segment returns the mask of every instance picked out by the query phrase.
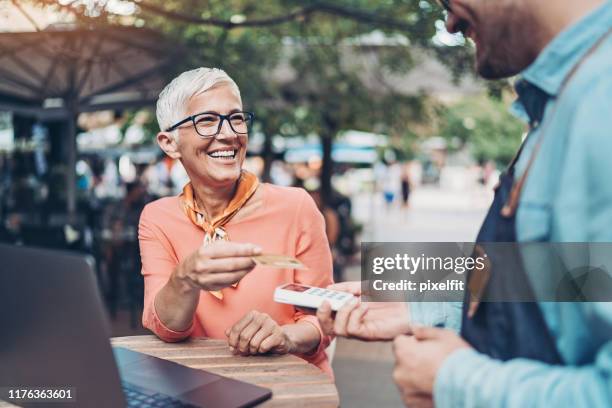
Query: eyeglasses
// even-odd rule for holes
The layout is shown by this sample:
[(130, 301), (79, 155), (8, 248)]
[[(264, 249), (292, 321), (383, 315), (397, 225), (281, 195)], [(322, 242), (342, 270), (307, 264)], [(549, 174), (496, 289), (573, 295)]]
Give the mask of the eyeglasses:
[(437, 0), (438, 4), (444, 8), (448, 13), (452, 12), (451, 3), (450, 5), (451, 0)]
[(254, 117), (254, 113), (239, 111), (225, 115), (212, 112), (204, 112), (193, 115), (186, 118), (166, 129), (167, 132), (173, 131), (183, 124), (191, 121), (196, 131), (201, 137), (206, 138), (214, 137), (220, 133), (225, 119), (234, 133), (241, 135), (247, 134), (251, 127)]

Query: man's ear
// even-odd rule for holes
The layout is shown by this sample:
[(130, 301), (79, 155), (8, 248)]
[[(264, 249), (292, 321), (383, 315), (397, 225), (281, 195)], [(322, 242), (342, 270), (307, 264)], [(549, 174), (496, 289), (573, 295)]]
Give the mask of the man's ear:
[(160, 147), (167, 155), (173, 159), (178, 159), (181, 157), (180, 153), (178, 149), (178, 144), (175, 137), (169, 132), (159, 132), (156, 137), (157, 142)]

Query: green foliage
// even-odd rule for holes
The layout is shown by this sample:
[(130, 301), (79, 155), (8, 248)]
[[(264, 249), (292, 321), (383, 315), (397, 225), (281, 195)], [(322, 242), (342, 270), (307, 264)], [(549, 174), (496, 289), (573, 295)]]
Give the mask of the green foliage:
[[(82, 21), (93, 18), (97, 23), (118, 24), (126, 21), (163, 32), (188, 50), (187, 58), (176, 62), (174, 74), (195, 66), (216, 66), (225, 69), (240, 85), (245, 106), (255, 111), (262, 131), (267, 134), (282, 133), (281, 129), (291, 129), (300, 134), (315, 133), (325, 137), (334, 137), (340, 130), (353, 129), (401, 134), (409, 122), (428, 119), (422, 114), (426, 95), (398, 95), (391, 84), (366, 84), (364, 66), (375, 64), (374, 69), (382, 79), (387, 73), (404, 74), (414, 68), (413, 49), (440, 54), (442, 49), (431, 42), (436, 31), (435, 22), (443, 17), (439, 6), (423, 0), (305, 0), (141, 0), (137, 15), (122, 19), (105, 6), (108, 2), (89, 2), (77, 1), (61, 7), (65, 11), (72, 11)], [(202, 22), (208, 19), (227, 22), (254, 21), (285, 16), (309, 7), (316, 10), (280, 24), (234, 27)], [(373, 45), (359, 40), (375, 31), (405, 41), (394, 45)], [(277, 81), (278, 65), (287, 60), (290, 64), (283, 69), (293, 74), (293, 80)], [(454, 72), (461, 72), (466, 64), (448, 61)], [(48, 6), (54, 3), (47, 0), (31, 1)], [(463, 50), (456, 55), (466, 55)]]
[(500, 166), (506, 165), (513, 157), (520, 143), (522, 134), (526, 131), (525, 124), (510, 114), (507, 105), (500, 101), (489, 97), (468, 98), (459, 103), (447, 108), (442, 108), (440, 115), (440, 134), (450, 141), (449, 145), (458, 148), (468, 144), (476, 160), (480, 161), (493, 160)]
[[(472, 68), (467, 62), (470, 52), (464, 47), (440, 47), (431, 41), (443, 16), (441, 8), (432, 0), (218, 0), (142, 0), (136, 3), (138, 12), (126, 19), (113, 14), (108, 2), (87, 2), (80, 0), (67, 4), (44, 0), (29, 0), (34, 3), (74, 13), (80, 21), (95, 20), (96, 24), (135, 24), (163, 32), (188, 51), (186, 58), (175, 63), (174, 74), (196, 66), (216, 66), (225, 69), (240, 85), (245, 106), (256, 112), (261, 130), (268, 134), (283, 133), (280, 129), (291, 129), (300, 134), (311, 133), (333, 138), (340, 130), (355, 129), (398, 135), (404, 133), (411, 122), (428, 120), (423, 108), (427, 95), (402, 95), (397, 93), (392, 83), (385, 83), (386, 74), (406, 74), (414, 67), (413, 50), (442, 57), (457, 76)], [(259, 21), (288, 15), (310, 7), (316, 10), (279, 24), (232, 27), (211, 23), (210, 19), (223, 22)], [(374, 31), (387, 36), (388, 44), (373, 44), (362, 40)], [(293, 74), (293, 80), (277, 80), (279, 66), (288, 60), (290, 64), (283, 69)], [(373, 75), (382, 80), (375, 84), (365, 78)], [(365, 73), (368, 68), (374, 72)]]

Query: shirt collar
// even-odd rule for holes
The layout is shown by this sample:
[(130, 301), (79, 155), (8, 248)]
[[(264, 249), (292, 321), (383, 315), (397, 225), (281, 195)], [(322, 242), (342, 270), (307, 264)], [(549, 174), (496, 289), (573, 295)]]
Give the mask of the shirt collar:
[(557, 95), (566, 77), (585, 54), (612, 26), (612, 0), (608, 0), (600, 7), (556, 36), (544, 49), (537, 58), (522, 74), (523, 79), (539, 88), (551, 96)]

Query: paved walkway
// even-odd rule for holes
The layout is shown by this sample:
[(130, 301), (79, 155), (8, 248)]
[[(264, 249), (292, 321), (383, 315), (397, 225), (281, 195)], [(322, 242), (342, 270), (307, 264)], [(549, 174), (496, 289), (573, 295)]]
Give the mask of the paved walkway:
[[(492, 197), (478, 185), (465, 191), (443, 190), (431, 187), (423, 187), (415, 190), (411, 199), (410, 208), (406, 210), (396, 207), (387, 208), (380, 196), (363, 195), (353, 198), (354, 216), (364, 224), (363, 241), (392, 242), (410, 241), (415, 242), (461, 242), (474, 240)], [(402, 405), (397, 391), (391, 377), (394, 363), (390, 343), (373, 342), (369, 343), (343, 339), (339, 339), (333, 364), (342, 407), (397, 407)], [(360, 275), (359, 265), (346, 270), (346, 280), (358, 280)]]

